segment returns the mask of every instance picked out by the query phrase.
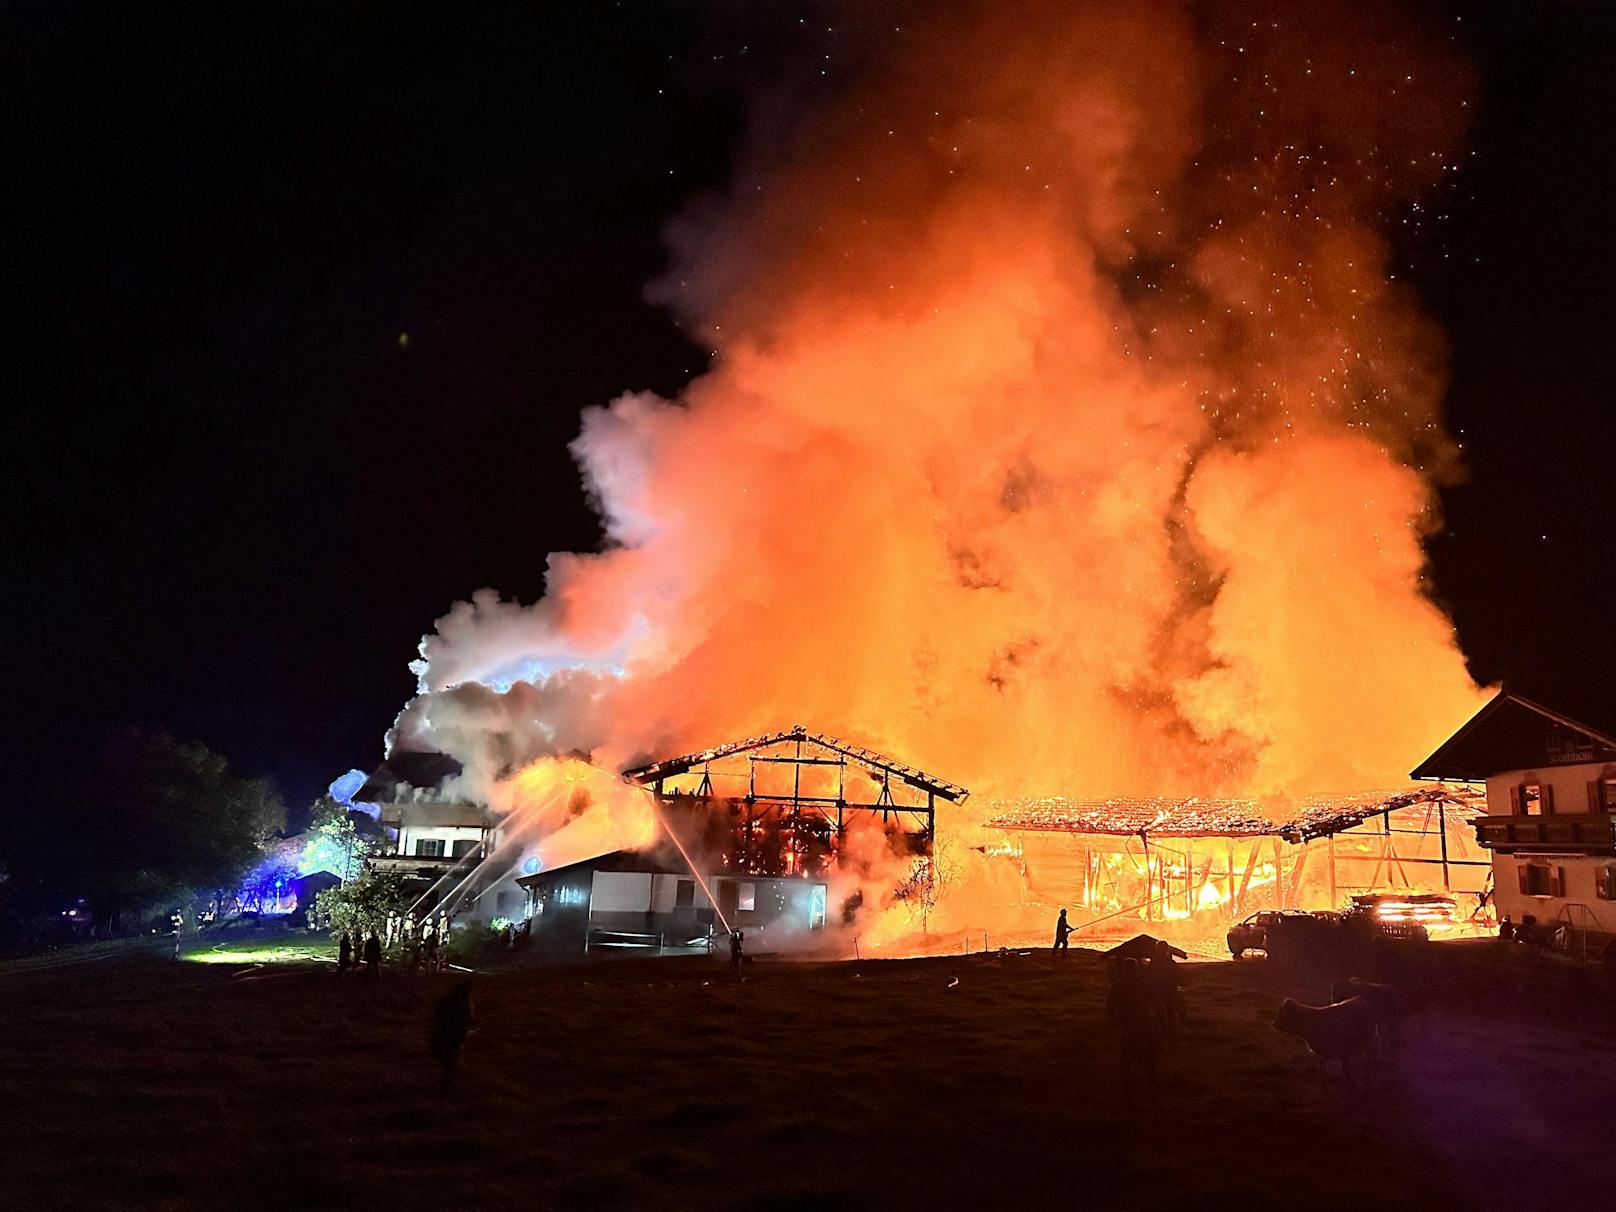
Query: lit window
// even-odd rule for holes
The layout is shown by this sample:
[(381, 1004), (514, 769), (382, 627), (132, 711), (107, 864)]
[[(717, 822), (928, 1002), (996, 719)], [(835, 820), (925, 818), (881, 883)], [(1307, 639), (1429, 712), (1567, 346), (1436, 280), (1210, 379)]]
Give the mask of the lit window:
[(750, 911), (755, 909), (756, 890), (754, 882), (737, 882), (737, 901), (736, 906), (737, 910)]
[(1544, 815), (1554, 812), (1554, 798), (1552, 786), (1536, 781), (1527, 781), (1511, 788), (1511, 810), (1517, 815)]
[(1616, 864), (1610, 864), (1595, 869), (1595, 886), (1598, 899), (1610, 901), (1616, 901)]

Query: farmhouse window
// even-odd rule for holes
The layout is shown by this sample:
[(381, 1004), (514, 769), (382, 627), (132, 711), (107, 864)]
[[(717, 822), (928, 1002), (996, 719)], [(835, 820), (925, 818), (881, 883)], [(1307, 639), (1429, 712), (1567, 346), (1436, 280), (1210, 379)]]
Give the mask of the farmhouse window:
[(1565, 877), (1564, 868), (1540, 863), (1521, 864), (1518, 869), (1521, 893), (1528, 896), (1564, 897)]
[(693, 908), (695, 901), (695, 882), (691, 880), (681, 880), (677, 881), (675, 891), (675, 908)]
[(1608, 776), (1589, 781), (1587, 788), (1589, 812), (1616, 813), (1616, 777)]
[(1595, 869), (1595, 888), (1598, 899), (1610, 901), (1616, 901), (1616, 864), (1609, 864)]
[(1511, 812), (1517, 815), (1541, 815), (1554, 813), (1554, 800), (1553, 787), (1548, 784), (1536, 782), (1524, 782), (1510, 788), (1511, 804)]
[(735, 907), (739, 910), (750, 911), (755, 910), (756, 890), (755, 882), (737, 882), (737, 902)]
[(418, 839), (416, 846), (416, 855), (422, 857), (443, 857), (445, 844), (443, 839)]
[(453, 842), (452, 856), (456, 858), (461, 858), (469, 853), (476, 847), (477, 843), (475, 839), (458, 839)]

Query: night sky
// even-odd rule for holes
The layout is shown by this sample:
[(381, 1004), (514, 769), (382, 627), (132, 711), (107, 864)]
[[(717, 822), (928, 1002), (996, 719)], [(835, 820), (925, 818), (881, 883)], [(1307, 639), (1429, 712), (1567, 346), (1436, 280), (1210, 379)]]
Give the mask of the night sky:
[[(567, 450), (581, 409), (633, 388), (672, 394), (708, 360), (641, 291), (665, 264), (661, 227), (691, 197), (722, 188), (744, 129), (744, 85), (768, 54), (840, 53), (814, 9), (775, 5), (775, 29), (738, 31), (727, 7), (599, 3), (514, 5), (8, 5), (0, 41), (8, 150), (4, 271), (11, 307), (7, 387), (21, 626), (12, 628), (16, 758), (41, 786), (114, 723), (149, 722), (217, 747), (244, 773), (271, 775), (296, 806), (345, 769), (380, 759), (382, 734), (415, 686), (407, 665), (421, 636), (452, 602), (487, 584), (528, 601), (541, 594), (547, 552), (596, 547), (600, 535)], [(1459, 36), (1482, 78), (1470, 158), (1446, 222), (1409, 253), (1409, 267), (1453, 341), (1448, 425), (1464, 444), (1470, 478), (1444, 492), (1444, 529), (1429, 541), (1436, 594), (1455, 620), (1474, 675), (1580, 698), (1616, 694), (1608, 646), (1616, 583), (1616, 322), (1612, 152), (1616, 150), (1616, 8), (1598, 3), (1418, 9)]]

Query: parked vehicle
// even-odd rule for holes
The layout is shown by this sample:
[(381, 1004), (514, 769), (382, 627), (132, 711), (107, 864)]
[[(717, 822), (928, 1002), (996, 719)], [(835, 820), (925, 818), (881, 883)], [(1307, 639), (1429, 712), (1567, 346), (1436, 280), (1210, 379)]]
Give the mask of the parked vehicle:
[(1230, 928), (1227, 934), (1227, 943), (1233, 958), (1240, 959), (1246, 950), (1261, 950), (1267, 953), (1269, 931), (1283, 918), (1307, 919), (1313, 916), (1302, 910), (1267, 910), (1254, 913)]

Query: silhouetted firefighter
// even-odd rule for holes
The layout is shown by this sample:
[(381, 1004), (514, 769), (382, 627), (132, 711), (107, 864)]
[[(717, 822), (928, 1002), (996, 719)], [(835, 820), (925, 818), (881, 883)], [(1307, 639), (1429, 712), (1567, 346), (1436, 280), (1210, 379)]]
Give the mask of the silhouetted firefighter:
[(744, 973), (742, 967), (744, 961), (743, 950), (743, 933), (738, 930), (732, 930), (730, 937), (730, 972), (744, 981)]
[(461, 983), (437, 1003), (434, 1012), (430, 1040), (431, 1054), (442, 1068), (441, 1087), (445, 1092), (450, 1088), (456, 1072), (459, 1051), (466, 1037), (475, 1026), (475, 1016), (471, 999), (472, 988), (469, 980)]
[(1069, 947), (1068, 937), (1074, 928), (1068, 923), (1067, 911), (1064, 907), (1060, 909), (1055, 929), (1054, 943), (1052, 950), (1056, 952), (1066, 951)]

